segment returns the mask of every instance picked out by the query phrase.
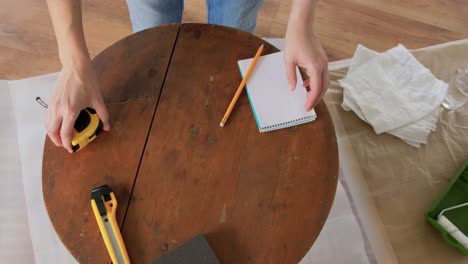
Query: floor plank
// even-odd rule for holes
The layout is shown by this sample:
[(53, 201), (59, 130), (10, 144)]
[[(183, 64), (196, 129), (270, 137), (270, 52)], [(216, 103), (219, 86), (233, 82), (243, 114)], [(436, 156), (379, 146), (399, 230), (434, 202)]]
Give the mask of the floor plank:
[[(401, 43), (409, 48), (417, 48), (468, 37), (468, 7), (465, 0), (444, 0), (416, 1), (392, 0), (328, 0), (319, 2), (316, 21), (318, 33), (330, 60), (342, 59), (352, 56), (356, 46), (360, 43), (377, 50), (384, 50)], [(0, 0), (0, 78), (13, 79), (28, 77), (60, 70), (55, 38), (45, 0)], [(99, 1), (83, 0), (83, 18), (86, 37), (90, 52), (93, 57), (113, 43), (131, 33), (131, 26), (125, 0), (103, 0)], [(291, 1), (265, 0), (258, 19), (256, 34), (265, 37), (284, 37)], [(205, 0), (185, 0), (184, 22), (206, 22), (206, 13)]]

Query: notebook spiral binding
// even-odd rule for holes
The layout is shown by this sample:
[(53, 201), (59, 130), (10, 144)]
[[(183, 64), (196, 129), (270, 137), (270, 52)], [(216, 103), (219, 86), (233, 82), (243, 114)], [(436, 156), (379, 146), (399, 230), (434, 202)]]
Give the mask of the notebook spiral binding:
[(310, 116), (304, 117), (297, 119), (293, 120), (277, 124), (263, 127), (260, 130), (260, 132), (265, 132), (272, 131), (288, 127), (295, 125), (297, 125), (309, 122), (310, 121), (314, 121), (316, 117), (317, 116), (314, 115)]

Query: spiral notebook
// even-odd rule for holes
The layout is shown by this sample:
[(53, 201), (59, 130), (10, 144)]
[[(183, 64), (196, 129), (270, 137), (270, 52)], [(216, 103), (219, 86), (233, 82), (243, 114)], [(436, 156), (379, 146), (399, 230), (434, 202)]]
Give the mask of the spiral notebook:
[[(247, 94), (260, 132), (266, 132), (294, 126), (314, 121), (316, 118), (316, 114), (314, 110), (308, 112), (304, 109), (307, 91), (302, 86), (302, 78), (296, 66), (297, 84), (296, 89), (292, 92), (289, 90), (285, 67), (283, 61), (283, 52), (279, 52), (260, 57), (246, 85)], [(247, 71), (250, 64), (253, 59), (238, 60), (238, 64), (242, 77)]]

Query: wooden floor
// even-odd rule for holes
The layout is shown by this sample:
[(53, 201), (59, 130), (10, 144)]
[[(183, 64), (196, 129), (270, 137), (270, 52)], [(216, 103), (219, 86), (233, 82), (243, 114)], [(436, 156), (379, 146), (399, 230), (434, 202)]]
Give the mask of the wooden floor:
[[(326, 0), (319, 3), (316, 22), (318, 31), (330, 61), (350, 57), (354, 52), (356, 45), (360, 43), (373, 49), (381, 51), (401, 43), (408, 48), (418, 48), (468, 37), (468, 5), (466, 0), (440, 0), (418, 1), (392, 0)], [(55, 39), (45, 0), (0, 0), (0, 79), (18, 79), (52, 72), (60, 70)], [(124, 0), (85, 0), (83, 3), (85, 32), (90, 52), (94, 56), (111, 44), (125, 36), (131, 34), (131, 27), (127, 7)], [(266, 37), (283, 37), (286, 29), (287, 20), (291, 1), (265, 0), (257, 26), (257, 34)], [(184, 22), (206, 22), (205, 0), (186, 0), (185, 5)]]

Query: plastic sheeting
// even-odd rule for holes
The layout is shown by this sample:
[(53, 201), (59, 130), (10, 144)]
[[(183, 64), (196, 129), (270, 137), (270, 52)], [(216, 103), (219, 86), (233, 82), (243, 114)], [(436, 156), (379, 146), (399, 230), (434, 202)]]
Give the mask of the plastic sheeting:
[[(466, 263), (468, 259), (445, 242), (437, 231), (424, 220), (424, 214), (431, 206), (446, 185), (468, 157), (468, 103), (456, 111), (450, 111), (440, 108), (439, 118), (436, 131), (430, 134), (426, 145), (418, 149), (413, 148), (399, 139), (386, 134), (376, 135), (370, 126), (359, 119), (354, 113), (344, 111), (341, 107), (343, 92), (337, 81), (345, 76), (347, 68), (332, 70), (330, 87), (325, 99), (337, 127), (337, 139), (349, 145), (349, 155), (356, 161), (352, 164), (363, 178), (368, 190), (367, 196), (371, 198), (376, 208), (383, 228), (396, 258), (399, 263)], [(468, 67), (468, 41), (460, 41), (455, 43), (412, 52), (416, 58), (438, 78), (448, 83), (457, 73), (457, 68)]]
[(0, 80), (0, 121), (1, 125), (0, 134), (0, 175), (1, 175), (0, 188), (0, 263), (32, 263), (34, 258), (29, 232), (29, 228), (23, 186), (23, 180), (21, 176), (21, 167), (17, 145), (17, 135), (12, 106), (9, 97), (9, 91), (7, 81)]

